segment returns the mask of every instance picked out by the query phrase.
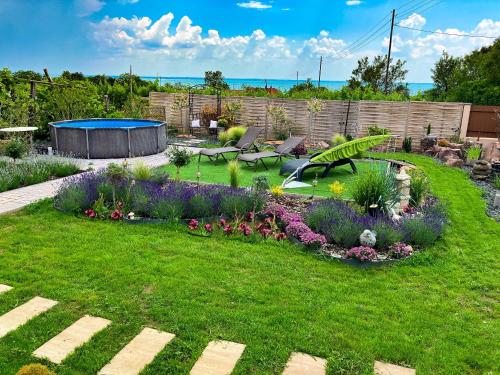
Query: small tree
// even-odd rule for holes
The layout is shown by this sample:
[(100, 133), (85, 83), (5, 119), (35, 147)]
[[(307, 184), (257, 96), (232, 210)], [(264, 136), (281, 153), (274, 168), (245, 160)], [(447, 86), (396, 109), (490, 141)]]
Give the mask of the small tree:
[(180, 113), (181, 129), (184, 129), (183, 118), (183, 110), (189, 106), (189, 102), (188, 95), (184, 93), (175, 96), (172, 106), (173, 111), (179, 111)]
[(211, 88), (224, 90), (228, 90), (229, 89), (229, 85), (225, 82), (223, 75), (221, 71), (206, 71), (205, 74), (205, 85), (209, 86)]
[[(385, 90), (387, 60), (387, 56), (379, 56), (381, 55), (374, 57), (373, 62), (370, 63), (368, 57), (364, 57), (358, 60), (356, 68), (352, 71), (352, 75), (348, 82), (349, 89), (367, 88), (368, 87), (375, 91), (381, 92)], [(400, 82), (404, 80), (409, 70), (403, 69), (407, 61), (398, 59), (394, 64), (391, 57), (389, 71), (387, 77), (387, 92), (397, 91)]]
[(319, 113), (324, 109), (324, 102), (316, 98), (311, 98), (311, 99), (307, 101), (307, 109), (309, 113), (309, 126), (308, 137), (310, 142), (312, 137), (312, 132), (314, 127), (317, 115)]
[(15, 138), (11, 140), (7, 144), (5, 148), (5, 155), (15, 160), (21, 158), (26, 155), (29, 149), (28, 145), (24, 139), (20, 138)]
[(456, 71), (461, 67), (462, 63), (462, 59), (451, 56), (444, 50), (442, 57), (435, 63), (435, 67), (431, 69), (432, 73), (432, 78), (435, 85), (437, 91), (441, 93), (447, 94), (456, 84)]
[(268, 112), (272, 119), (273, 125), (273, 130), (278, 140), (284, 140), (290, 135), (291, 129), (291, 125), (292, 121), (288, 116), (285, 108), (281, 105), (272, 105), (268, 107)]
[(180, 168), (186, 166), (190, 163), (192, 154), (188, 149), (183, 147), (179, 147), (174, 145), (174, 146), (169, 147), (165, 153), (170, 162), (176, 167), (176, 180), (179, 181), (180, 179)]

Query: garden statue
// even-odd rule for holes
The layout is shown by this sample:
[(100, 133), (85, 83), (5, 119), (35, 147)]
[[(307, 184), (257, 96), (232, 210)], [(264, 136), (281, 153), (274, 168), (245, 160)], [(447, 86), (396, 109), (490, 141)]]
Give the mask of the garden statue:
[(395, 205), (396, 212), (400, 212), (409, 205), (410, 197), (410, 182), (411, 178), (406, 172), (405, 168), (401, 168), (399, 173), (396, 176), (396, 181), (398, 190), (400, 195), (399, 202)]
[(376, 232), (367, 229), (365, 230), (364, 230), (359, 239), (362, 246), (374, 247), (376, 243)]

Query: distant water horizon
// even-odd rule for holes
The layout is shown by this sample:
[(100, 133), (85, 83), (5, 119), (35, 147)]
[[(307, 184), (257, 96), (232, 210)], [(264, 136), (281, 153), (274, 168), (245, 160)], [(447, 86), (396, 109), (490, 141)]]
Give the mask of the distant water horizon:
[[(259, 87), (271, 87), (283, 90), (288, 90), (298, 83), (303, 83), (307, 80), (266, 79), (258, 78), (225, 78), (225, 80), (231, 88), (237, 90), (243, 88), (244, 86)], [(174, 84), (179, 83), (187, 85), (196, 85), (204, 83), (204, 77), (174, 77), (152, 76), (141, 76), (142, 79), (150, 81), (159, 80), (161, 84), (169, 83)], [(433, 83), (428, 83), (408, 82), (407, 85), (411, 95), (415, 95), (420, 91), (428, 90), (434, 87)], [(338, 90), (347, 85), (347, 81), (321, 80), (321, 86), (331, 89)], [(317, 80), (312, 82), (317, 86)]]

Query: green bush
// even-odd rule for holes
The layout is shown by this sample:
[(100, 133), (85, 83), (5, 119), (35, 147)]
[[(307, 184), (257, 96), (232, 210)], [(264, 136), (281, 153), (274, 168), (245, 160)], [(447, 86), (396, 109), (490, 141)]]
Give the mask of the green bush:
[(412, 151), (412, 137), (405, 137), (403, 141), (402, 146), (403, 151), (407, 153), (411, 153)]
[(394, 226), (384, 223), (380, 222), (375, 224), (372, 229), (372, 230), (376, 232), (376, 243), (375, 248), (380, 249), (387, 249), (389, 246), (401, 241), (403, 237), (402, 234), (395, 229)]
[(270, 189), (270, 182), (269, 175), (267, 174), (261, 174), (253, 176), (252, 180), (252, 184), (253, 190), (257, 193), (262, 193)]
[(196, 194), (189, 200), (187, 212), (191, 218), (200, 218), (212, 216), (214, 213), (212, 210), (212, 203), (209, 196), (198, 194)]
[(23, 157), (28, 153), (29, 147), (27, 143), (23, 139), (19, 138), (15, 138), (11, 140), (10, 140), (5, 147), (5, 155), (13, 159), (19, 159)]
[(246, 132), (246, 127), (236, 126), (230, 128), (225, 131), (221, 132), (219, 135), (219, 140), (222, 145), (226, 145), (229, 141), (232, 145), (236, 144)]
[(169, 147), (165, 153), (170, 163), (176, 167), (176, 181), (180, 180), (180, 169), (185, 166), (189, 164), (191, 160), (192, 154), (187, 148), (174, 145)]
[(493, 186), (496, 188), (494, 189), (500, 190), (500, 175), (495, 175), (494, 179), (493, 180)]
[(430, 224), (426, 223), (422, 218), (416, 218), (403, 221), (403, 229), (405, 233), (405, 242), (409, 243), (416, 246), (420, 248), (426, 248), (432, 245), (438, 238), (439, 234), (434, 231)]
[(480, 146), (473, 146), (469, 148), (465, 151), (467, 161), (479, 160), (481, 156), (482, 151), (482, 147)]
[[(221, 201), (220, 209), (222, 215), (228, 218), (236, 217), (240, 217), (253, 210), (253, 202), (252, 198), (248, 195), (238, 195), (234, 194), (236, 195), (222, 196)], [(257, 206), (256, 210), (260, 210), (262, 208)]]
[(357, 204), (364, 208), (367, 213), (371, 205), (377, 205), (379, 209), (388, 212), (390, 206), (393, 202), (397, 201), (400, 195), (397, 186), (394, 172), (386, 173), (385, 171), (376, 169), (371, 169), (363, 173), (358, 174), (354, 180), (352, 187), (352, 197)]
[(86, 208), (86, 196), (84, 191), (80, 187), (76, 186), (70, 186), (65, 189), (58, 194), (56, 204), (58, 208), (65, 212), (72, 213), (79, 213)]
[(333, 147), (334, 147), (344, 143), (348, 141), (347, 140), (346, 137), (340, 134), (336, 134), (332, 136), (331, 143)]
[(153, 218), (160, 219), (165, 219), (169, 221), (178, 221), (179, 218), (182, 217), (184, 208), (182, 204), (179, 200), (171, 199), (162, 199), (153, 203), (151, 209), (151, 214)]
[(389, 130), (385, 128), (382, 128), (375, 124), (375, 125), (368, 127), (368, 135), (370, 136), (383, 135), (390, 134)]

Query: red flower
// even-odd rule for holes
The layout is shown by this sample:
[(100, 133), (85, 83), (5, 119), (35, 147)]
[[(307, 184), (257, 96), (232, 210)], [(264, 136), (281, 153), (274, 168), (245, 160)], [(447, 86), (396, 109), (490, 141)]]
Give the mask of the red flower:
[(259, 233), (265, 238), (267, 238), (270, 234), (271, 236), (272, 230), (268, 228), (266, 228), (264, 227), (259, 230)]
[(123, 215), (120, 210), (117, 209), (113, 211), (110, 216), (112, 220), (117, 220), (121, 219)]
[(212, 233), (212, 225), (208, 223), (204, 225), (204, 228), (207, 233)]
[(287, 238), (286, 234), (282, 232), (275, 234), (275, 239), (279, 241), (284, 240)]
[(90, 208), (90, 209), (85, 210), (85, 212), (84, 212), (86, 216), (92, 219), (96, 217), (96, 214), (94, 210)]
[(222, 218), (221, 218), (219, 223), (220, 227), (225, 227), (226, 225), (226, 220)]
[(188, 224), (188, 228), (191, 230), (197, 230), (199, 226), (199, 224), (197, 220), (195, 219), (191, 219)]
[(231, 234), (233, 230), (232, 226), (230, 225), (225, 225), (223, 229), (224, 233), (227, 235)]
[(248, 212), (246, 216), (246, 220), (249, 221), (253, 221), (254, 217), (254, 213), (252, 212)]

